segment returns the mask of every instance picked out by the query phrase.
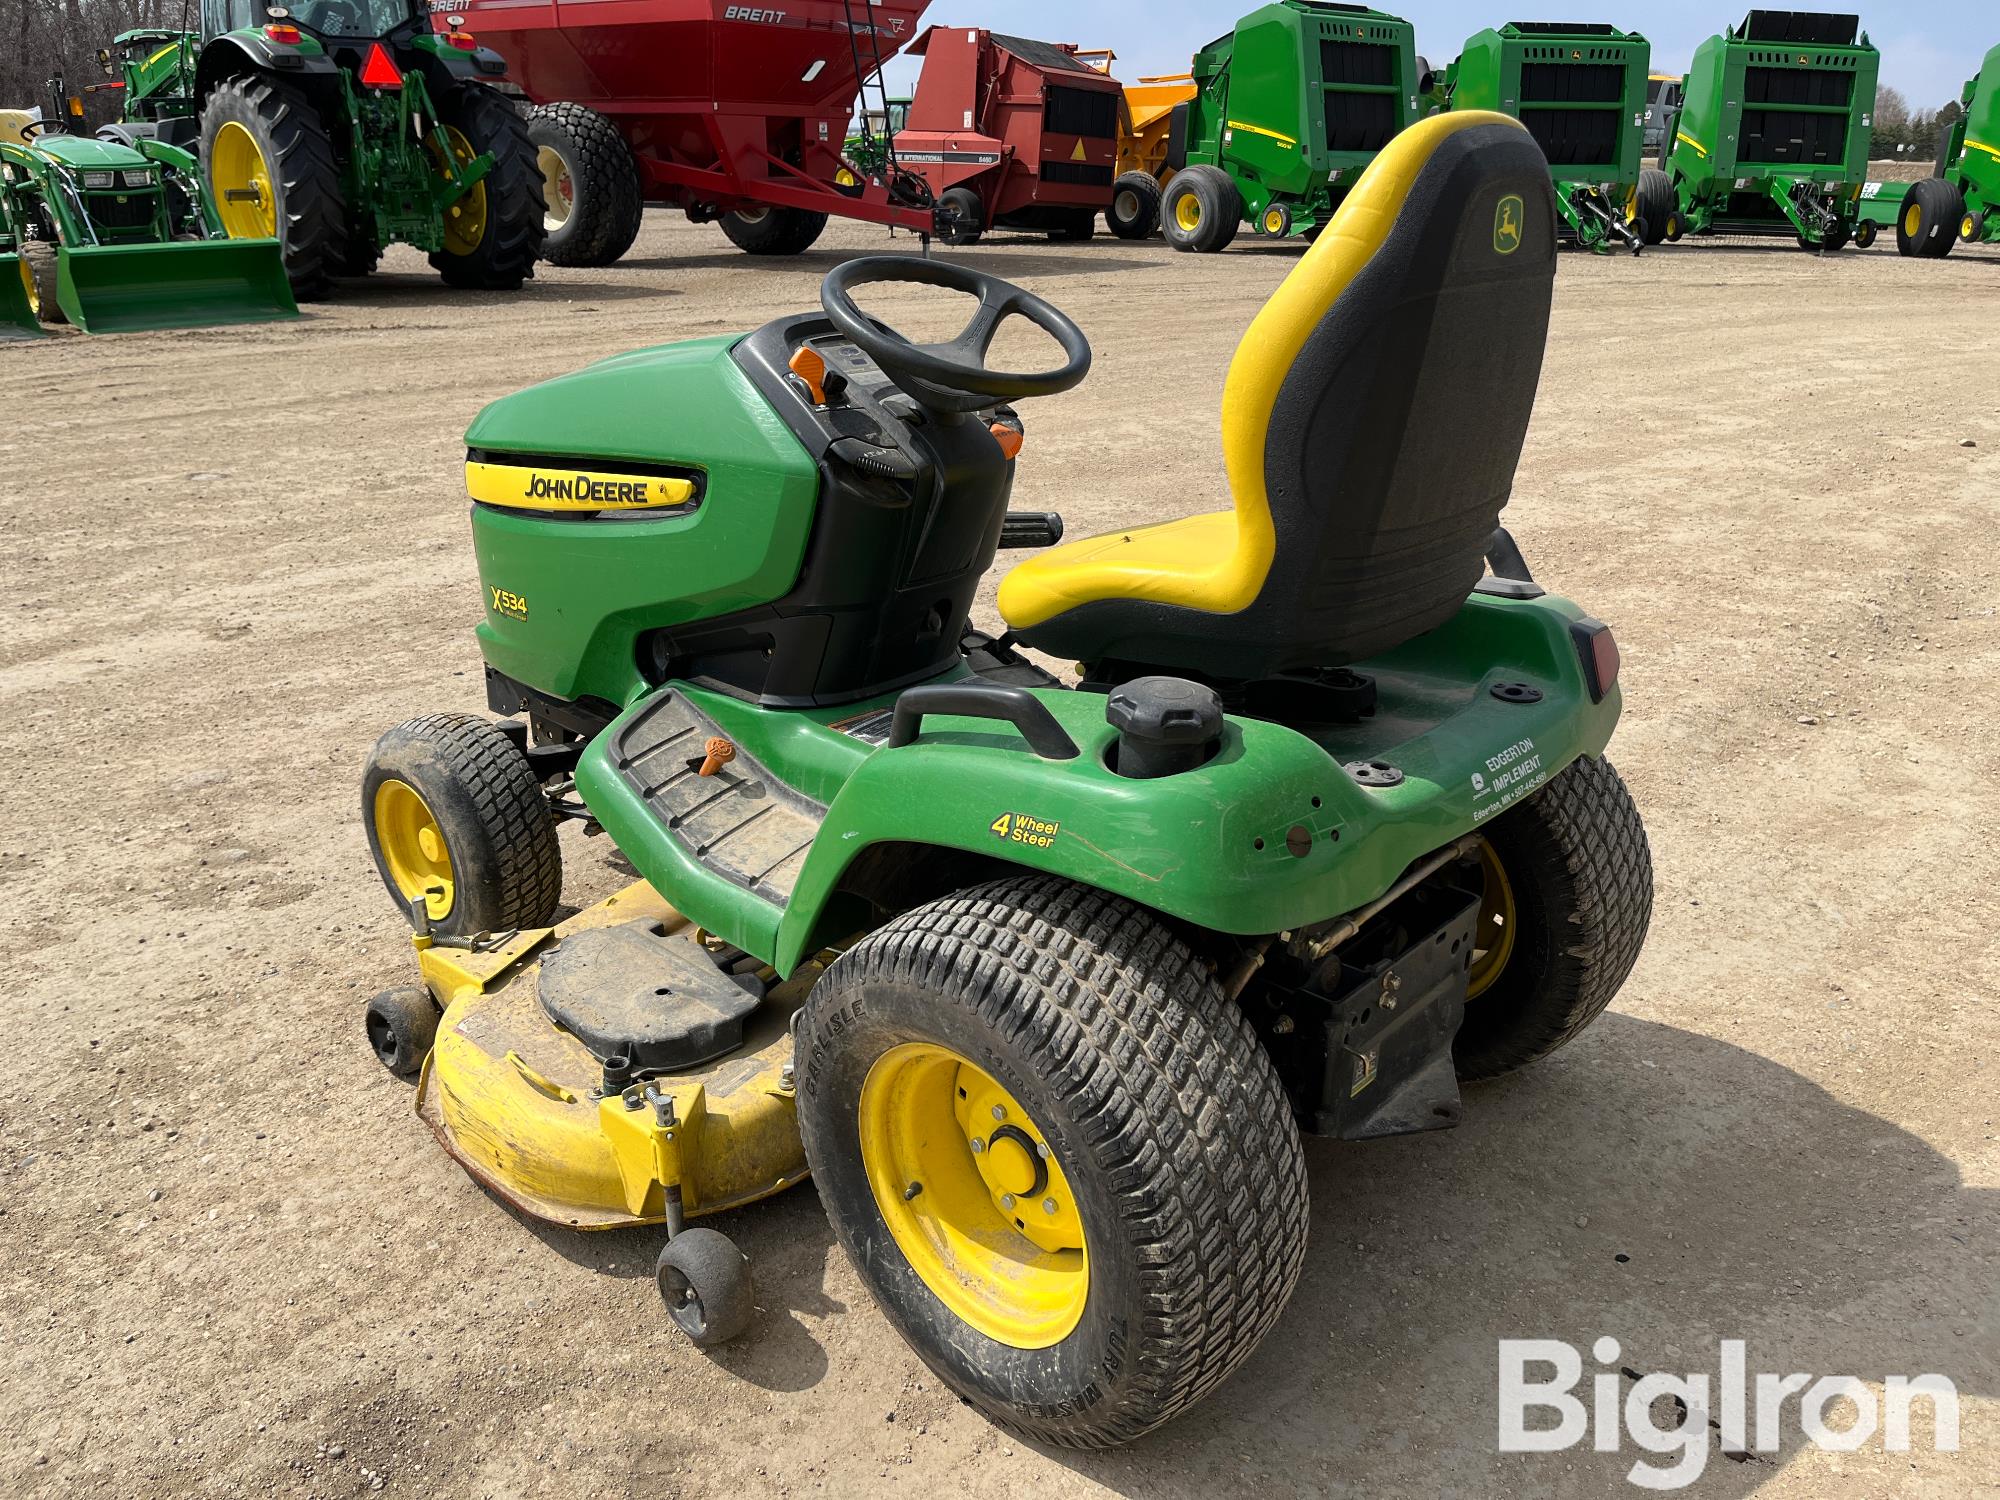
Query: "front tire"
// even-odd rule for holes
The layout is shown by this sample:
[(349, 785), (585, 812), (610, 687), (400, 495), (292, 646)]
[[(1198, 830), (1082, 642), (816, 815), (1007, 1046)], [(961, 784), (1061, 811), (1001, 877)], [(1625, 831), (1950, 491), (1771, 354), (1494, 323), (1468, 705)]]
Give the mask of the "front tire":
[(1220, 252), (1235, 238), (1243, 213), (1242, 197), (1232, 177), (1217, 167), (1199, 164), (1179, 170), (1168, 185), (1162, 201), (1162, 233), (1170, 245), (1177, 250), (1199, 253)]
[(474, 715), (450, 712), (411, 719), (387, 732), (372, 751), (363, 776), (362, 809), (370, 850), (387, 890), (405, 912), (423, 895), (431, 930), (454, 938), (549, 925), (561, 894), (561, 864), (553, 817), (526, 756), (497, 724)]
[(1948, 256), (1956, 239), (1964, 207), (1962, 196), (1957, 187), (1944, 178), (1922, 178), (1910, 184), (1896, 222), (1898, 251), (1901, 255), (1922, 258), (1940, 258)]
[(59, 250), (45, 241), (23, 241), (17, 243), (24, 284), (31, 310), (44, 325), (66, 325), (69, 320), (58, 299), (59, 271)]
[(802, 253), (820, 238), (828, 219), (827, 213), (775, 206), (759, 206), (751, 209), (731, 211), (720, 218), (721, 227), (730, 241), (749, 254), (763, 256), (787, 256)]
[(1647, 836), (1629, 794), (1609, 760), (1583, 757), (1526, 802), (1490, 824), (1480, 858), (1484, 894), (1463, 1022), (1453, 1048), (1458, 1075), (1468, 1081), (1499, 1076), (1545, 1057), (1573, 1039), (1605, 1009), (1631, 972), (1649, 927), (1653, 895), (1652, 867)]
[(438, 102), (439, 117), (454, 156), (461, 164), (489, 151), (496, 158), (487, 175), (446, 209), (445, 249), (430, 255), (430, 263), (448, 285), (464, 289), (514, 291), (531, 277), (545, 237), (541, 172), (523, 120), (506, 97), (477, 84), (458, 87)]
[(251, 73), (216, 85), (202, 111), (202, 162), (220, 219), (230, 238), (276, 237), (280, 243), (285, 267), (295, 300), (317, 300), (329, 294), (332, 278), (347, 266), (347, 210), (332, 146), (320, 116), (301, 92), (286, 84)]
[(1105, 212), (1107, 225), (1116, 237), (1129, 240), (1142, 240), (1150, 237), (1158, 230), (1162, 197), (1161, 185), (1150, 173), (1134, 171), (1119, 175), (1112, 185), (1112, 199)]
[(641, 229), (643, 198), (637, 165), (622, 135), (604, 115), (570, 102), (537, 105), (527, 114), (527, 130), (544, 182), (545, 258), (553, 264), (572, 268), (612, 265), (628, 251)]
[(798, 1030), (800, 1128), (816, 1182), (844, 1251), (890, 1321), (939, 1377), (995, 1421), (1036, 1441), (1086, 1448), (1124, 1442), (1166, 1422), (1208, 1394), (1248, 1355), (1279, 1317), (1299, 1274), (1307, 1236), (1307, 1193), (1299, 1138), (1278, 1077), (1243, 1016), (1183, 941), (1151, 914), (1123, 900), (1055, 878), (1022, 876), (970, 889), (910, 910), (845, 952), (810, 993)]

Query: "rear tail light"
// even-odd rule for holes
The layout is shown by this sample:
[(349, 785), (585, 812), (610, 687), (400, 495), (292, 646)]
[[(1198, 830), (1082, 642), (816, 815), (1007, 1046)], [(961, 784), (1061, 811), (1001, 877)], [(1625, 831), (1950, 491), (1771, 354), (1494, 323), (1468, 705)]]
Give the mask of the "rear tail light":
[(302, 41), (302, 33), (296, 26), (288, 24), (268, 24), (263, 29), (264, 34), (269, 40), (286, 45), (299, 45)]
[(477, 46), (476, 38), (472, 34), (462, 31), (454, 30), (447, 33), (445, 39), (449, 45), (459, 50), (466, 51), (476, 50)]
[(1617, 683), (1621, 660), (1619, 650), (1608, 624), (1585, 615), (1571, 623), (1571, 634), (1578, 650), (1586, 682), (1593, 702), (1601, 702)]

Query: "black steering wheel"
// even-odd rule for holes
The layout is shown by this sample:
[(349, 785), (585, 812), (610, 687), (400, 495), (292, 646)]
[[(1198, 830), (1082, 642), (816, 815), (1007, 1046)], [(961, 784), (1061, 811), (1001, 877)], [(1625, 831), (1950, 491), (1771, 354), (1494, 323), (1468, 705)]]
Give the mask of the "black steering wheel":
[[(1088, 373), (1092, 357), (1088, 340), (1075, 323), (1051, 304), (1012, 284), (960, 264), (901, 256), (874, 256), (847, 261), (825, 276), (821, 290), (821, 306), (839, 331), (871, 357), (898, 386), (932, 412), (966, 414), (994, 404), (1062, 393), (1078, 385)], [(881, 283), (906, 283), (942, 287), (975, 296), (979, 305), (961, 333), (944, 343), (918, 344), (858, 309), (851, 297), (854, 288)], [(1051, 335), (1067, 358), (1057, 368), (1035, 373), (1001, 372), (988, 367), (984, 358), (1001, 323), (1017, 315)]]

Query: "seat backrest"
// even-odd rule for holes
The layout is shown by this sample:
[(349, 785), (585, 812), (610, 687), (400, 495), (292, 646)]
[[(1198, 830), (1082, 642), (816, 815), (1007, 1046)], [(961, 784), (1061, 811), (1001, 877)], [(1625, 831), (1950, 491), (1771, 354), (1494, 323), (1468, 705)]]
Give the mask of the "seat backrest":
[(1273, 656), (1261, 669), (1344, 663), (1385, 649), (1441, 624), (1460, 608), (1484, 571), (1484, 551), (1511, 489), (1542, 365), (1555, 268), (1556, 210), (1546, 159), (1527, 131), (1506, 115), (1470, 111), (1429, 117), (1401, 133), (1372, 161), (1324, 233), (1256, 317), (1232, 360), (1223, 398), (1223, 446), (1237, 518), (1239, 564), (1268, 560), (1253, 604)]
[(28, 110), (0, 109), (0, 143), (25, 146), (29, 139), (27, 127), (36, 121), (37, 116)]

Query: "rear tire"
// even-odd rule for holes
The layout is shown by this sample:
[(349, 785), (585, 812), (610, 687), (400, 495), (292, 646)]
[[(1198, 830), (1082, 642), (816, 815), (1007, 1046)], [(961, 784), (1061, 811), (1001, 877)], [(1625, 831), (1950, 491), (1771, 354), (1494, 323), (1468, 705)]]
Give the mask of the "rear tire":
[(1636, 215), (1644, 225), (1643, 244), (1656, 245), (1666, 238), (1670, 218), (1677, 213), (1677, 198), (1672, 181), (1665, 172), (1655, 168), (1643, 168), (1640, 173), (1636, 191)]
[(603, 115), (572, 102), (537, 105), (527, 113), (527, 132), (544, 180), (545, 228), (544, 259), (563, 267), (591, 267), (613, 264), (627, 252), (639, 233), (643, 216), (643, 197), (636, 161), (618, 129)]
[(233, 237), (248, 237), (243, 224), (230, 225), (229, 184), (216, 182), (216, 141), (227, 125), (236, 125), (249, 135), (269, 174), (270, 210), (295, 300), (304, 301), (323, 299), (347, 260), (347, 213), (339, 172), (325, 125), (305, 96), (288, 84), (251, 74), (227, 80), (214, 88), (201, 114), (201, 157), (215, 203)]
[(1150, 173), (1135, 171), (1119, 175), (1113, 183), (1112, 198), (1105, 211), (1106, 224), (1117, 238), (1141, 241), (1157, 233), (1163, 189)]
[(363, 775), (362, 818), (379, 876), (400, 908), (407, 913), (415, 896), (435, 887), (443, 893), (427, 900), (432, 931), (456, 937), (549, 925), (561, 894), (561, 862), (553, 816), (526, 756), (494, 722), (472, 714), (446, 713), (412, 719), (388, 731), (374, 747)]
[(820, 237), (828, 220), (827, 213), (775, 206), (760, 206), (754, 209), (733, 211), (722, 216), (720, 223), (726, 236), (745, 253), (762, 256), (787, 256), (802, 253)]
[(1235, 237), (1242, 221), (1243, 205), (1241, 195), (1233, 179), (1219, 168), (1202, 163), (1178, 171), (1164, 193), (1162, 203), (1162, 232), (1168, 243), (1177, 250), (1199, 253), (1213, 253), (1224, 249)]
[[(1651, 853), (1642, 823), (1623, 782), (1607, 759), (1581, 758), (1525, 803), (1495, 819), (1486, 832), (1486, 844), (1499, 863), (1506, 921), (1491, 923), (1497, 903), (1490, 873), (1471, 993), (1453, 1051), (1458, 1074), (1467, 1081), (1489, 1078), (1526, 1066), (1565, 1045), (1593, 1021), (1616, 995), (1637, 959), (1649, 927), (1653, 895)], [(1481, 975), (1485, 955), (1506, 944), (1492, 974)]]
[(893, 1325), (948, 1385), (998, 1423), (1038, 1442), (1088, 1448), (1126, 1441), (1166, 1422), (1208, 1394), (1247, 1356), (1281, 1315), (1304, 1260), (1308, 1212), (1303, 1156), (1290, 1107), (1268, 1055), (1208, 969), (1162, 921), (1132, 903), (1059, 879), (1023, 875), (958, 893), (910, 910), (848, 949), (812, 990), (798, 1024), (799, 1117), (814, 1178), (844, 1252)]
[[(490, 152), (496, 160), (486, 176), (446, 212), (447, 248), (429, 256), (430, 263), (448, 285), (471, 290), (515, 291), (531, 276), (545, 237), (542, 181), (536, 154), (522, 119), (509, 100), (483, 85), (466, 83), (438, 101), (439, 120), (477, 154)], [(454, 243), (453, 235), (474, 233), (465, 226), (480, 223), (475, 236), (465, 243)]]
[(58, 249), (44, 241), (25, 241), (18, 242), (19, 255), (30, 281), (35, 312), (40, 321), (47, 325), (66, 325), (69, 320), (58, 301)]
[(1964, 207), (1962, 195), (1957, 187), (1944, 178), (1922, 178), (1910, 184), (1896, 220), (1898, 250), (1902, 255), (1923, 258), (1941, 258), (1949, 254), (1956, 239)]

